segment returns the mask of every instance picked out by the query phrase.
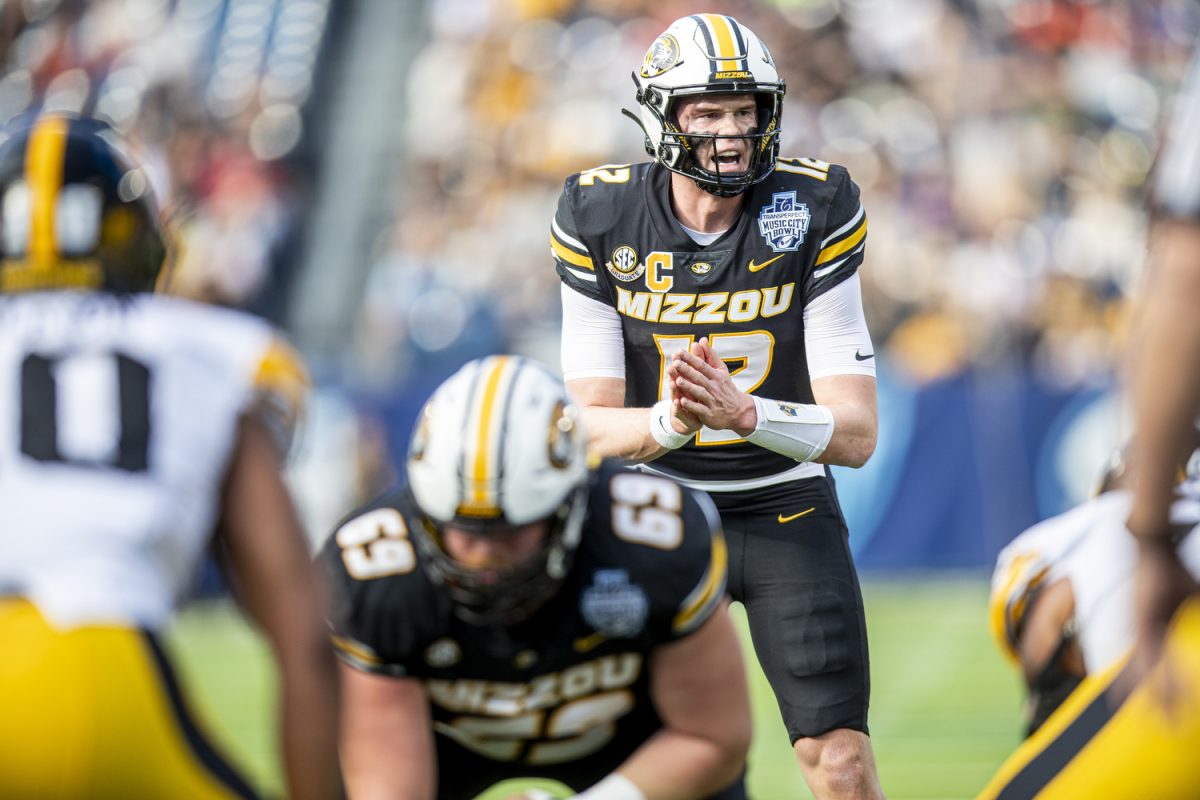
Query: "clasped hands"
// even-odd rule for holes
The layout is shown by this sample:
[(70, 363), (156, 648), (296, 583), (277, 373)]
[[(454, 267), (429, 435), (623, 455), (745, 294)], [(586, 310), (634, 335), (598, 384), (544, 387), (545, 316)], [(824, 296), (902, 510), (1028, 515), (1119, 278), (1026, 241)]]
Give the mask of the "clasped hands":
[(678, 433), (694, 433), (704, 426), (714, 430), (731, 430), (744, 437), (753, 432), (757, 424), (757, 413), (753, 398), (737, 388), (727, 366), (716, 354), (705, 337), (672, 355), (667, 370), (672, 408), (672, 424)]

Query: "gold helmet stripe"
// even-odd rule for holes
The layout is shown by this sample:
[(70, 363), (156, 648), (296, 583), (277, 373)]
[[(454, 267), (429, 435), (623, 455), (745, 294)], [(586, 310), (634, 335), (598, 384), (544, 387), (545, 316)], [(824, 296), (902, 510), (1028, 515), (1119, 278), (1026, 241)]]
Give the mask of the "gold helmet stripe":
[(726, 16), (711, 14), (702, 14), (701, 16), (705, 21), (713, 35), (717, 49), (716, 56), (722, 59), (717, 67), (717, 71), (735, 71), (741, 69), (737, 61), (745, 56), (738, 50), (732, 18)]
[(27, 148), (25, 169), (31, 195), (32, 208), (29, 253), (34, 263), (46, 263), (54, 260), (57, 253), (55, 230), (55, 210), (62, 183), (64, 159), (70, 120), (59, 116), (45, 116), (37, 122), (31, 134)]
[(482, 381), (483, 388), (479, 395), (473, 416), (477, 423), (474, 451), (468, 458), (468, 486), (464, 487), (465, 494), (460, 513), (473, 516), (498, 516), (500, 512), (497, 503), (495, 482), (499, 471), (499, 433), (502, 427), (498, 417), (502, 416), (504, 403), (497, 401), (512, 359), (504, 355), (486, 360), (481, 368), (487, 371)]

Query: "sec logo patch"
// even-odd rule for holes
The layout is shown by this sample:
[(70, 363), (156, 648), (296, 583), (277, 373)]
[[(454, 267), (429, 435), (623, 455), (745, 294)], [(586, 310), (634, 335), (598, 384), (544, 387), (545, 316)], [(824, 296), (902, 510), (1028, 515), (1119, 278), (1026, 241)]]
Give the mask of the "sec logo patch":
[(605, 266), (613, 277), (622, 282), (628, 282), (634, 280), (644, 274), (646, 268), (645, 264), (640, 263), (636, 251), (628, 245), (621, 245), (614, 250), (610, 259)]

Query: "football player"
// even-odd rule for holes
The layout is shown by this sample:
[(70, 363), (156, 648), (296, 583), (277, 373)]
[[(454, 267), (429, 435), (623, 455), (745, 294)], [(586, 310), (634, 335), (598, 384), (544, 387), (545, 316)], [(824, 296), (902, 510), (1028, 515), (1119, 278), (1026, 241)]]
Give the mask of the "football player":
[(1151, 238), (1151, 256), (1132, 343), (1132, 392), (1139, 435), (1133, 452), (1140, 473), (1128, 526), (1140, 543), (1137, 576), (1141, 659), (1143, 666), (1156, 660), (1167, 624), (1186, 597), (1196, 604), (1196, 586), (1179, 561), (1168, 517), (1175, 466), (1187, 451), (1190, 429), (1200, 413), (1200, 247), (1200, 49), (1176, 104), (1175, 120), (1157, 167), (1152, 197), (1156, 219)]
[(1130, 656), (1085, 679), (1055, 714), (1006, 761), (980, 796), (985, 799), (1102, 797), (1116, 800), (1194, 798), (1200, 796), (1200, 635), (1200, 595), (1181, 551), (1195, 547), (1196, 527), (1173, 525), (1176, 468), (1193, 444), (1192, 430), (1200, 407), (1200, 195), (1200, 58), (1196, 58), (1177, 104), (1176, 116), (1153, 183), (1156, 223), (1151, 242), (1147, 284), (1140, 299), (1131, 344), (1132, 387), (1137, 431), (1131, 457), (1136, 474), (1130, 507), (1118, 509), (1134, 537), (1136, 555), (1131, 595), (1137, 637)]
[[(1003, 654), (1019, 667), (1029, 694), (1027, 736), (1036, 731), (1088, 674), (1099, 672), (1127, 654), (1135, 638), (1132, 585), (1137, 546), (1125, 526), (1131, 501), (1124, 453), (1117, 453), (1102, 479), (1097, 496), (1062, 514), (1040, 522), (1016, 537), (999, 555), (992, 581), (989, 618), (991, 631)], [(1186, 531), (1200, 522), (1200, 454), (1199, 450), (1191, 456), (1173, 513), (1173, 524)], [(1191, 575), (1200, 575), (1200, 537), (1182, 536), (1178, 547)]]
[(562, 363), (569, 390), (583, 407), (592, 446), (601, 454), (639, 460), (648, 474), (669, 476), (712, 495), (730, 543), (730, 595), (745, 605), (758, 658), (775, 692), (791, 742), (809, 785), (818, 798), (881, 796), (868, 732), (869, 664), (862, 598), (828, 464), (860, 467), (874, 450), (877, 428), (874, 351), (863, 315), (858, 274), (868, 227), (857, 187), (844, 168), (811, 158), (781, 158), (778, 154), (784, 84), (765, 45), (753, 32), (727, 15), (695, 14), (675, 21), (655, 40), (634, 76), (640, 123), (652, 163), (602, 166), (567, 178), (551, 228), (551, 248), (562, 283)]
[(717, 518), (706, 498), (662, 477), (642, 474), (606, 462), (588, 468), (584, 429), (560, 379), (539, 364), (517, 357), (497, 356), (468, 363), (437, 389), (421, 412), (406, 463), (407, 478), (394, 491), (350, 516), (327, 541), (320, 557), (336, 585), (334, 641), (342, 660), (343, 716), (340, 745), (347, 786), (352, 797), (472, 798), (493, 784), (512, 777), (539, 777), (563, 782), (588, 800), (745, 797), (741, 776), (751, 731), (746, 681), (738, 640), (727, 616), (724, 597), (727, 555)]
[(0, 545), (0, 796), (18, 798), (152, 797), (189, 798), (252, 797), (255, 793), (195, 725), (158, 636), (205, 556), (214, 528), (241, 603), (267, 634), (280, 668), (282, 740), (289, 797), (326, 798), (338, 793), (335, 739), (336, 671), (321, 620), (318, 584), (298, 520), (279, 473), (283, 434), (307, 383), (294, 354), (267, 325), (246, 315), (156, 294), (166, 254), (147, 177), (112, 128), (93, 120), (49, 113), (8, 127), (0, 149)]

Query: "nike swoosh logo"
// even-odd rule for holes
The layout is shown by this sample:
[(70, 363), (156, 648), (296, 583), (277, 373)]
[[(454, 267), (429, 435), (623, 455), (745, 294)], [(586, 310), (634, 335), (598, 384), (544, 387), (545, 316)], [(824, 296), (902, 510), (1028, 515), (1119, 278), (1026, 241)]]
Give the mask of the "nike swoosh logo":
[(856, 361), (864, 361), (872, 359), (874, 356), (873, 352), (872, 354), (862, 355), (861, 352), (856, 350), (855, 357)]
[(580, 653), (585, 653), (593, 649), (608, 638), (602, 633), (596, 632), (586, 637), (582, 637), (574, 639), (574, 649)]
[(798, 513), (787, 516), (786, 517), (780, 513), (777, 518), (779, 523), (783, 524), (804, 516), (814, 511), (816, 507), (811, 507)]
[(753, 273), (761, 270), (784, 257), (784, 253), (773, 258), (761, 263), (756, 263), (755, 259), (751, 259), (748, 265), (749, 271)]

